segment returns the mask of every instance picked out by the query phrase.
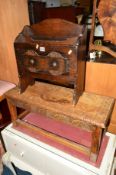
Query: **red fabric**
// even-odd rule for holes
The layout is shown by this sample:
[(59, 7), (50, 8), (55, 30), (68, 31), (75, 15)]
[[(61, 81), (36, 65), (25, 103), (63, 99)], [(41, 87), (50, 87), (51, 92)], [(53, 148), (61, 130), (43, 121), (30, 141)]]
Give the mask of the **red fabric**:
[(54, 120), (41, 115), (33, 113), (31, 113), (27, 115), (24, 119), (24, 120), (29, 122), (29, 123), (46, 130), (55, 134), (63, 137), (70, 140), (88, 147), (92, 146), (91, 145), (91, 139), (92, 137), (91, 132), (88, 132), (83, 130), (79, 128), (73, 127), (67, 124), (65, 124), (61, 122), (56, 121)]
[[(37, 133), (35, 131), (29, 130), (29, 129), (25, 127), (25, 128), (19, 125), (20, 126), (15, 126), (14, 128), (21, 132), (22, 132), (47, 144), (63, 151), (75, 157), (88, 163), (93, 165), (94, 166), (99, 167), (100, 165), (107, 146), (108, 141), (108, 137), (106, 136), (103, 138), (99, 153), (97, 161), (94, 163), (90, 161), (90, 157), (81, 152), (78, 151), (66, 145), (64, 145), (52, 139)], [(54, 125), (50, 125), (50, 127), (49, 126), (50, 123), (49, 122), (52, 122), (47, 119), (44, 120), (43, 117), (39, 115), (39, 116), (36, 114), (30, 113), (23, 119), (26, 120), (32, 124), (35, 125), (36, 123), (36, 126), (39, 125), (43, 126), (43, 127), (47, 126), (47, 130), (48, 128), (50, 129), (52, 127), (56, 133), (57, 129), (59, 129), (59, 123), (60, 125), (59, 121), (57, 126), (57, 124)], [(80, 129), (79, 128), (74, 128), (72, 135), (74, 134), (75, 129), (76, 129), (76, 133), (78, 133), (78, 137), (83, 137), (82, 136), (87, 140), (89, 138), (90, 140), (90, 137), (88, 137), (88, 135), (90, 133), (84, 131), (84, 133), (85, 135), (82, 134)], [(89, 143), (90, 141), (91, 140), (84, 142), (85, 143)], [(39, 119), (41, 122), (43, 122), (40, 124), (40, 123), (38, 124)], [(48, 124), (45, 122), (48, 120)], [(61, 134), (63, 134), (63, 130), (60, 131), (62, 131)], [(82, 140), (84, 139), (80, 138), (78, 139)], [(72, 126), (69, 130), (72, 128), (73, 130)], [(40, 119), (42, 118), (42, 120), (40, 120)], [(38, 120), (37, 118), (38, 116)], [(55, 127), (56, 125), (56, 129)], [(87, 133), (87, 135), (85, 134)], [(65, 126), (66, 128), (66, 125)], [(65, 131), (66, 133), (66, 130)], [(67, 136), (67, 133), (66, 134)], [(79, 135), (80, 133), (80, 136)], [(71, 135), (70, 136), (71, 138)]]

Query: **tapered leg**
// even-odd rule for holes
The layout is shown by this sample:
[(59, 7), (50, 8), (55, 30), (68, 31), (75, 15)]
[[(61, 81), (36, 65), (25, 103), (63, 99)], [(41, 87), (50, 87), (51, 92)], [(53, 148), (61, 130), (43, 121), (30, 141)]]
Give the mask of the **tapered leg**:
[(7, 99), (7, 101), (10, 113), (11, 117), (11, 119), (14, 125), (15, 125), (15, 123), (17, 119), (17, 111), (16, 106), (10, 101), (12, 100)]
[(90, 160), (94, 162), (96, 162), (97, 158), (101, 143), (102, 129), (98, 127), (94, 127), (94, 129), (92, 133), (92, 143), (91, 147)]

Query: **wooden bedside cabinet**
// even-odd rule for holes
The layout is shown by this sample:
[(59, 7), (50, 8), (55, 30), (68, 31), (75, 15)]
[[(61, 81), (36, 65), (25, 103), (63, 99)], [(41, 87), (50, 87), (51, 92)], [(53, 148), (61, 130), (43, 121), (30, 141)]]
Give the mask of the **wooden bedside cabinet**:
[(35, 24), (31, 26), (25, 26), (23, 30), (17, 37), (14, 44), (15, 48), (17, 65), (18, 69), (20, 84), (20, 90), (22, 94), (28, 86), (34, 84), (35, 80), (46, 82), (71, 88), (74, 90), (73, 97), (73, 103), (76, 104), (78, 97), (82, 94), (84, 90), (85, 74), (86, 48), (86, 27), (83, 25), (79, 25), (65, 20), (59, 19), (46, 19), (39, 23)]

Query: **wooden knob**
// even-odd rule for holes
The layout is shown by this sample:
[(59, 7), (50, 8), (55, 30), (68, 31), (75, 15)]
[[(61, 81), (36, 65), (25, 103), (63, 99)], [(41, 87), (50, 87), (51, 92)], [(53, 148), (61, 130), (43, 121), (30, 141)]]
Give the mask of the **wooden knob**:
[(52, 61), (52, 66), (55, 67), (57, 67), (57, 62), (55, 60), (53, 63)]
[(30, 59), (30, 62), (33, 66), (35, 64), (35, 60), (34, 59)]

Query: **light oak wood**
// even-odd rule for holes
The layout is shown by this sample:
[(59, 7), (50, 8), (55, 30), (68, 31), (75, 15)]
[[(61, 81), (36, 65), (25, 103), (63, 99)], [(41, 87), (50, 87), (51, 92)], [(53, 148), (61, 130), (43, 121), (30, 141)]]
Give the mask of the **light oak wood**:
[(102, 130), (101, 128), (95, 127), (93, 132), (92, 133), (92, 139), (91, 154), (90, 159), (95, 162), (97, 160), (98, 154), (101, 144)]
[(13, 83), (18, 84), (18, 76), (16, 62), (14, 50), (14, 45), (13, 45), (15, 38), (18, 34), (23, 28), (24, 25), (29, 24), (28, 8), (27, 4), (27, 0), (4, 0), (0, 1), (0, 79), (3, 80), (9, 81)]
[[(86, 67), (86, 76), (85, 87), (85, 91), (90, 92), (96, 93), (97, 94), (104, 95), (116, 98), (116, 65), (114, 64), (97, 63), (93, 62), (87, 62)], [(108, 131), (116, 134), (116, 104), (115, 104), (110, 124), (108, 128)]]
[[(24, 92), (20, 94), (19, 92), (19, 88), (17, 87), (7, 92), (6, 93), (5, 95), (7, 99), (9, 105), (9, 109), (11, 114), (12, 121), (15, 127), (17, 124), (17, 119), (19, 118), (16, 113), (16, 107), (19, 107), (31, 112), (38, 113), (44, 115), (44, 116), (60, 122), (65, 123), (74, 127), (78, 127), (92, 132), (92, 141), (90, 151), (91, 149), (90, 159), (94, 161), (96, 161), (98, 155), (99, 147), (101, 143), (102, 139), (101, 138), (101, 134), (106, 128), (110, 118), (114, 104), (114, 99), (109, 97), (103, 96), (98, 95), (90, 93), (83, 93), (83, 95), (79, 98), (78, 102), (74, 107), (71, 102), (73, 90), (68, 88), (53, 85), (45, 83), (36, 82), (33, 86), (28, 86), (28, 87), (25, 92)], [(33, 126), (31, 126), (32, 131), (34, 130)]]
[(85, 89), (86, 91), (90, 91), (94, 93), (108, 96), (116, 97), (116, 87), (115, 89), (116, 85), (116, 65), (112, 64), (99, 63), (91, 62), (87, 62), (86, 67), (86, 80)]
[(10, 100), (7, 100), (8, 106), (10, 110), (11, 115), (11, 119), (13, 123), (17, 118), (17, 111), (15, 105), (11, 104)]
[[(69, 124), (73, 126), (79, 126), (80, 122), (81, 121), (85, 127), (89, 125), (95, 125), (101, 128), (106, 128), (108, 120), (110, 119), (110, 114), (111, 114), (114, 103), (114, 99), (109, 97), (102, 96), (90, 93), (83, 93), (83, 95), (79, 98), (78, 102), (74, 107), (72, 104), (72, 96), (73, 90), (68, 88), (58, 86), (45, 83), (35, 82), (34, 86), (29, 86), (25, 92), (20, 94), (19, 92), (19, 88), (17, 87), (8, 91), (5, 95), (8, 100), (8, 103), (10, 100), (12, 104), (16, 106), (23, 108), (29, 111), (32, 111), (36, 113), (40, 113), (50, 118), (52, 118), (58, 121), (60, 120), (61, 121), (65, 123)], [(13, 117), (13, 121), (17, 119)]]

